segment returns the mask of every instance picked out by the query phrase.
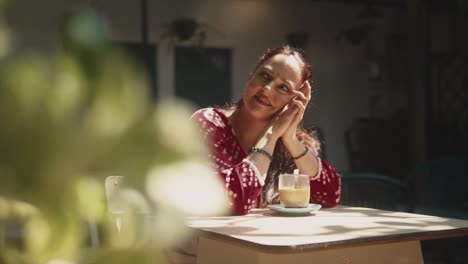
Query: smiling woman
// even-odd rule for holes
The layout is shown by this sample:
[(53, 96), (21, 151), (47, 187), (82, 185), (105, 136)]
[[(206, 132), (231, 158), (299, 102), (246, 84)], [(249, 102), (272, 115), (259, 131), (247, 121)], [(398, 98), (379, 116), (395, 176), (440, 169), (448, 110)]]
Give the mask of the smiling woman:
[(261, 119), (267, 120), (291, 101), (296, 95), (294, 88), (295, 87), (305, 90), (304, 82), (301, 75), (301, 67), (298, 63), (298, 61), (294, 56), (283, 54), (279, 54), (266, 61), (252, 74), (247, 83), (244, 94), (245, 102), (245, 107), (254, 115)]
[(223, 108), (206, 108), (198, 110), (192, 117), (199, 125), (204, 132), (204, 140), (211, 148), (210, 157), (214, 168), (224, 182), (229, 202), (234, 212), (238, 214), (248, 214), (253, 207), (262, 207), (279, 202), (278, 191), (278, 178), (280, 173), (290, 173), (297, 168), (301, 173), (309, 175), (311, 189), (309, 202), (317, 203), (327, 207), (336, 206), (340, 198), (340, 178), (335, 170), (327, 161), (320, 159), (320, 144), (300, 125), (311, 95), (311, 87), (310, 83), (311, 73), (310, 67), (304, 56), (299, 50), (286, 46), (279, 48), (267, 50), (258, 62), (245, 84), (243, 97), (233, 104)]

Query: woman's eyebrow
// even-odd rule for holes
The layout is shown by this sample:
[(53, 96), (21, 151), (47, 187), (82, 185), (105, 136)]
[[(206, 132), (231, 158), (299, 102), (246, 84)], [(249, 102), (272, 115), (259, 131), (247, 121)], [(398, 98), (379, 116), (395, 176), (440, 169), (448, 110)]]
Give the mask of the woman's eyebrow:
[(273, 74), (272, 68), (271, 70), (268, 66), (264, 66), (260, 69), (266, 71), (271, 74)]

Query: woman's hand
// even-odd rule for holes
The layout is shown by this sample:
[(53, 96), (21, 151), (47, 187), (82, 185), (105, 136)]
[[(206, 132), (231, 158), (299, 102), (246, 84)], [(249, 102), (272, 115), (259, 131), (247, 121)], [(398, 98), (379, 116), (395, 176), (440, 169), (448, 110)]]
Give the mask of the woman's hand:
[(281, 138), (285, 141), (296, 140), (296, 129), (299, 123), (302, 119), (307, 105), (310, 99), (311, 89), (310, 85), (308, 81), (305, 81), (301, 89), (293, 91), (293, 97), (291, 101), (284, 107), (282, 111), (277, 114), (266, 129), (265, 133), (271, 136), (275, 139)]
[(284, 143), (286, 141), (297, 140), (296, 136), (296, 132), (298, 124), (300, 123), (303, 118), (304, 113), (309, 102), (311, 97), (311, 87), (309, 81), (306, 81), (301, 88), (301, 89), (293, 91), (295, 95), (290, 104), (292, 104), (294, 109), (296, 109), (295, 114), (292, 119), (289, 123), (287, 128), (283, 133), (281, 137)]
[(290, 127), (291, 123), (294, 119), (298, 112), (298, 109), (292, 101), (290, 103), (285, 106), (281, 112), (279, 112), (271, 122), (270, 126), (267, 128), (269, 129), (271, 134), (274, 138), (278, 139), (283, 136), (286, 130)]

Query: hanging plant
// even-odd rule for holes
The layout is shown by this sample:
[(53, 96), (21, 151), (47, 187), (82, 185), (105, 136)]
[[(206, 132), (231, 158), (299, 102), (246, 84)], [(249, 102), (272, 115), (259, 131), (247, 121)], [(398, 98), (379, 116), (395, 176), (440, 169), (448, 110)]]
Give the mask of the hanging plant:
[(181, 43), (187, 43), (202, 48), (206, 42), (208, 31), (218, 33), (220, 32), (208, 25), (199, 22), (193, 18), (180, 18), (163, 25), (164, 29), (160, 39), (164, 40), (168, 39), (168, 47), (169, 51), (174, 45)]

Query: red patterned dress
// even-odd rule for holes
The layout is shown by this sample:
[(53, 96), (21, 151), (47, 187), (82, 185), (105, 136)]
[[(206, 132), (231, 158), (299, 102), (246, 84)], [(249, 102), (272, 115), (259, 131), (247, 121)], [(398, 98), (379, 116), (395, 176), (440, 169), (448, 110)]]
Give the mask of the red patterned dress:
[[(199, 110), (193, 114), (192, 119), (196, 121), (203, 131), (203, 135), (205, 142), (212, 144), (210, 159), (214, 167), (224, 182), (229, 199), (233, 210), (239, 214), (246, 214), (250, 212), (252, 208), (258, 206), (264, 183), (258, 170), (254, 164), (246, 159), (247, 155), (242, 149), (237, 139), (234, 134), (228, 119), (221, 110), (214, 108), (205, 108)], [(318, 203), (325, 207), (332, 207), (338, 204), (340, 198), (341, 188), (340, 177), (332, 166), (326, 160), (320, 159), (319, 173), (310, 180), (311, 195), (310, 200), (313, 203)]]

